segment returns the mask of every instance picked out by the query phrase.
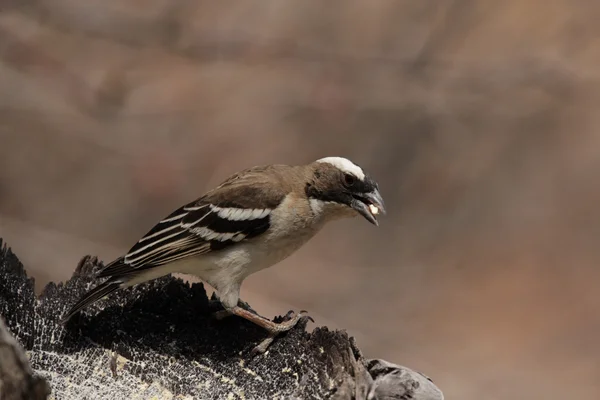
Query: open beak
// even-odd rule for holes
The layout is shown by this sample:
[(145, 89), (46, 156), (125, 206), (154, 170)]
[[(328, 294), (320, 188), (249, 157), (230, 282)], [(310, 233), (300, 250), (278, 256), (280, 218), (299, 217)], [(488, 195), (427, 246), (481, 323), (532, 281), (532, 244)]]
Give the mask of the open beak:
[(384, 202), (378, 190), (374, 189), (373, 191), (359, 196), (355, 196), (352, 205), (352, 207), (366, 219), (373, 224), (377, 226), (379, 225), (377, 218), (377, 214), (385, 214), (386, 212)]

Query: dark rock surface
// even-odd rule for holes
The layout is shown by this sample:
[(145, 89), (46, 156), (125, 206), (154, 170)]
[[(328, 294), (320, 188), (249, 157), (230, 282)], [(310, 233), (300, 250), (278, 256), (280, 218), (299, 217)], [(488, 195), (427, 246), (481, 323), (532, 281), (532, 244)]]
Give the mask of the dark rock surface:
[[(250, 351), (265, 335), (264, 331), (245, 320), (233, 317), (218, 321), (210, 317), (212, 309), (202, 284), (189, 284), (177, 278), (166, 277), (122, 291), (89, 307), (63, 327), (58, 322), (69, 306), (95, 283), (94, 273), (103, 266), (95, 257), (83, 257), (71, 279), (65, 283), (47, 285), (38, 299), (34, 296), (34, 280), (28, 277), (17, 257), (0, 242), (0, 313), (10, 331), (27, 352), (36, 379), (43, 378), (50, 385), (54, 399), (176, 398), (213, 399), (261, 399), (282, 398), (313, 399), (328, 398), (351, 399), (382, 398), (442, 400), (442, 394), (426, 377), (411, 370), (378, 360), (365, 360), (353, 341), (345, 332), (319, 328), (310, 333), (305, 332), (306, 320), (273, 343), (267, 353), (252, 358)], [(4, 398), (1, 390), (10, 386), (0, 382), (0, 398)], [(0, 364), (0, 379), (4, 368)], [(376, 382), (386, 385), (378, 388)]]
[(9, 332), (2, 318), (0, 318), (0, 398), (3, 400), (19, 400), (23, 399), (34, 400), (45, 400), (50, 392), (50, 388), (44, 378), (36, 375), (31, 368), (26, 355), (22, 347)]

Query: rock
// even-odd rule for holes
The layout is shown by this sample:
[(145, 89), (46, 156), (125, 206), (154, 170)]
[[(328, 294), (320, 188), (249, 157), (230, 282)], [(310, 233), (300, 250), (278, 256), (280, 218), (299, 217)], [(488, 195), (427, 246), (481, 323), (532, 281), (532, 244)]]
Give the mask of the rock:
[[(265, 354), (252, 357), (249, 352), (265, 335), (265, 331), (242, 319), (233, 316), (220, 321), (211, 317), (212, 309), (202, 283), (189, 284), (178, 278), (165, 277), (119, 292), (91, 306), (62, 326), (58, 322), (70, 305), (96, 282), (95, 274), (103, 265), (96, 257), (85, 256), (79, 263), (72, 278), (64, 283), (49, 283), (37, 299), (34, 293), (34, 284), (15, 255), (5, 245), (0, 251), (0, 311), (10, 331), (27, 352), (31, 368), (23, 362), (24, 376), (7, 376), (0, 363), (0, 399), (9, 388), (22, 387), (22, 381), (42, 392), (46, 381), (50, 386), (55, 399), (171, 398), (234, 399), (325, 399), (444, 399), (432, 382), (417, 372), (379, 360), (368, 360), (363, 357), (353, 340), (343, 331), (332, 331), (325, 327), (316, 328), (311, 334), (305, 331), (307, 320), (301, 321), (296, 328), (276, 340)], [(0, 338), (8, 337), (0, 325)]]

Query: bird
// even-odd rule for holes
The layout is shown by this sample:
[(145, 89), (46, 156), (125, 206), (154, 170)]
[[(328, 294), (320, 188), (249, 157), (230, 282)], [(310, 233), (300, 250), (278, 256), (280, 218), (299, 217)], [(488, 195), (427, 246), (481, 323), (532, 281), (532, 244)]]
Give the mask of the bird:
[(375, 226), (379, 226), (378, 215), (387, 213), (377, 182), (359, 166), (347, 158), (331, 156), (322, 158), (304, 165), (269, 164), (247, 168), (228, 177), (220, 184), (200, 197), (178, 208), (157, 223), (122, 256), (109, 263), (96, 274), (97, 278), (107, 278), (104, 282), (84, 294), (68, 311), (62, 319), (63, 325), (82, 309), (116, 291), (174, 273), (182, 273), (198, 277), (213, 287), (223, 308), (221, 317), (233, 315), (243, 318), (265, 329), (270, 335), (254, 348), (253, 352), (264, 353), (276, 336), (293, 328), (301, 318), (307, 316), (307, 311), (289, 312), (285, 321), (276, 323), (250, 309), (240, 298), (240, 289), (243, 281), (250, 275), (272, 266), (289, 257), (319, 232), (328, 222), (360, 216)]

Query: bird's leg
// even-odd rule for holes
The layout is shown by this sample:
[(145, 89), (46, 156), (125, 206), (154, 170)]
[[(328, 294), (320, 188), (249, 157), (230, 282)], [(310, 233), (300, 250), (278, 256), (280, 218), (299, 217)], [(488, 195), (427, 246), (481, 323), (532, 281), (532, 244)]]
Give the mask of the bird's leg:
[(249, 311), (254, 312), (254, 311), (248, 303), (240, 299), (238, 301), (238, 306), (242, 307), (244, 309)]
[(238, 306), (231, 308), (230, 313), (243, 318), (265, 329), (269, 334), (269, 336), (253, 349), (252, 353), (255, 354), (264, 353), (277, 336), (282, 333), (288, 331), (294, 327), (303, 317), (307, 317), (311, 320), (313, 319), (307, 315), (307, 311), (301, 311), (297, 314), (291, 311), (286, 316), (286, 320), (280, 323), (274, 322), (266, 318)]
[[(223, 309), (213, 312), (212, 315), (216, 320), (221, 320), (232, 315), (233, 315), (228, 309)], [(256, 312), (252, 309), (248, 303), (240, 299), (238, 301), (238, 306), (248, 311), (252, 312), (256, 314)], [(209, 308), (217, 307), (222, 305), (219, 299), (215, 296), (209, 300)]]

